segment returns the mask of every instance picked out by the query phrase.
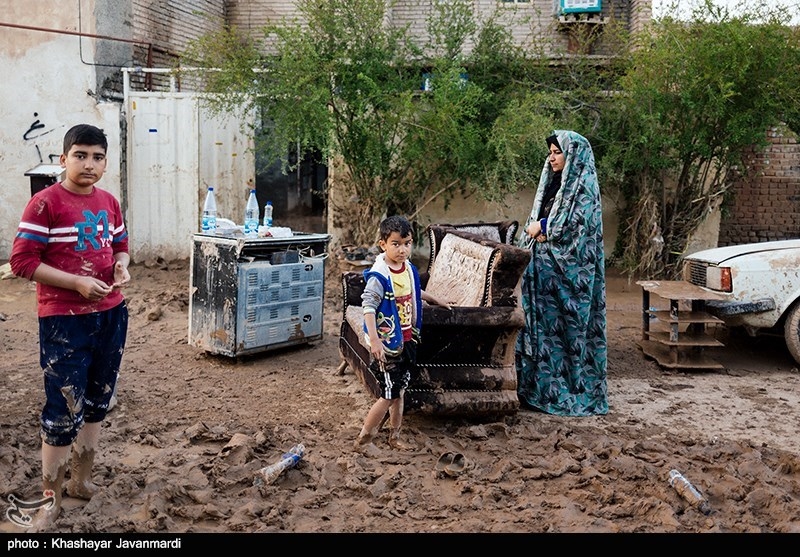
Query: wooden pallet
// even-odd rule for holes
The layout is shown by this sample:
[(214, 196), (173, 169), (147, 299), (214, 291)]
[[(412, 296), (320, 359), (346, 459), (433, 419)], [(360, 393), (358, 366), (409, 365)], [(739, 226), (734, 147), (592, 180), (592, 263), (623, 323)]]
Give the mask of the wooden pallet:
[[(653, 359), (664, 368), (673, 369), (724, 369), (722, 365), (706, 355), (704, 349), (725, 346), (722, 342), (706, 334), (706, 325), (724, 323), (720, 319), (704, 311), (706, 300), (726, 299), (721, 295), (702, 288), (685, 281), (637, 281), (643, 290), (642, 305), (642, 337), (638, 343), (645, 355)], [(650, 309), (650, 294), (654, 294), (669, 301), (670, 306), (669, 310)], [(680, 309), (680, 303), (692, 305), (690, 310)], [(660, 324), (662, 328), (655, 330), (650, 328), (655, 324)]]

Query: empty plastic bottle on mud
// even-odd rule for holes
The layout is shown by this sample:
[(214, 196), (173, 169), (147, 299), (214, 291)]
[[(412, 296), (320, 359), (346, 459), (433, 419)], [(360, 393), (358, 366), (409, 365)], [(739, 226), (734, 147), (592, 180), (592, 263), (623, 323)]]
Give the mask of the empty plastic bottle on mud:
[(709, 504), (703, 495), (676, 469), (672, 469), (669, 473), (669, 484), (689, 503), (693, 506), (697, 507), (704, 515), (708, 515), (711, 511)]
[(274, 482), (277, 477), (285, 470), (294, 466), (300, 461), (304, 454), (305, 450), (303, 444), (297, 444), (290, 449), (289, 452), (283, 454), (280, 460), (259, 470), (261, 476), (266, 484), (270, 484)]
[(201, 223), (201, 232), (205, 234), (216, 234), (216, 227), (217, 209), (214, 191), (214, 187), (208, 187), (207, 195), (204, 204)]
[(273, 223), (273, 206), (271, 201), (267, 201), (266, 206), (265, 204), (264, 210), (263, 225), (266, 227), (272, 227)]
[(258, 236), (259, 216), (259, 209), (255, 189), (251, 189), (249, 195), (245, 211), (244, 226), (244, 233), (246, 237), (254, 238)]

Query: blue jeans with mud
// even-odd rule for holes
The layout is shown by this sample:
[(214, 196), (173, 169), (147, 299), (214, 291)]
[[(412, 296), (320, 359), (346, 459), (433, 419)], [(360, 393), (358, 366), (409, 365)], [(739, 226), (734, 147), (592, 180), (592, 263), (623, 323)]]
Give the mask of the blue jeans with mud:
[(128, 325), (128, 311), (126, 303), (122, 303), (106, 311), (80, 315), (41, 317), (39, 322), (40, 363), (44, 372), (44, 384), (46, 399), (41, 415), (41, 434), (43, 442), (55, 446), (68, 446), (74, 441), (82, 424), (100, 422), (105, 418), (116, 383), (124, 350)]

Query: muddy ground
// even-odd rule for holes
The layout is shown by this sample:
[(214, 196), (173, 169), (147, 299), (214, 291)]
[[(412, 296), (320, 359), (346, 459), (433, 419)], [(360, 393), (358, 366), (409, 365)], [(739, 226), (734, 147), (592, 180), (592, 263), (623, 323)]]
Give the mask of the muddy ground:
[[(418, 445), (416, 452), (391, 451), (383, 435), (365, 456), (350, 449), (372, 400), (351, 372), (337, 375), (341, 290), (336, 280), (327, 280), (324, 339), (316, 343), (234, 359), (212, 355), (188, 345), (189, 264), (181, 261), (135, 265), (126, 291), (132, 318), (119, 386), (119, 401), (104, 423), (95, 477), (105, 490), (89, 502), (67, 498), (53, 532), (335, 532), (410, 533), (433, 532), (618, 532), (679, 533), (712, 532), (800, 532), (800, 373), (779, 338), (752, 339), (721, 328), (711, 331), (727, 345), (712, 352), (726, 369), (700, 372), (666, 371), (644, 356), (636, 343), (641, 335), (641, 293), (639, 287), (610, 270), (608, 284), (609, 414), (601, 417), (563, 418), (526, 410), (502, 418), (478, 420), (407, 415), (404, 438)], [(9, 496), (32, 501), (40, 490), (38, 416), (43, 400), (33, 285), (23, 279), (0, 279), (0, 508), (3, 512), (0, 533), (25, 531), (8, 519)], [(670, 469), (679, 469), (706, 497), (712, 511), (707, 516), (686, 503), (667, 482)], [(259, 471), (299, 442), (306, 448), (303, 460), (268, 486), (259, 481)], [(444, 451), (464, 454), (466, 470), (453, 478), (437, 471), (437, 461)]]

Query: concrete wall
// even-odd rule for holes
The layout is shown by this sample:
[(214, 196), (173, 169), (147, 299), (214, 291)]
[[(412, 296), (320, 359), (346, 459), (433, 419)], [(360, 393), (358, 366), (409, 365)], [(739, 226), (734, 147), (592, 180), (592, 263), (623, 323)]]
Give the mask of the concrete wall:
[[(0, 0), (0, 10), (4, 22), (53, 30), (49, 31), (3, 27), (0, 31), (0, 64), (3, 74), (0, 84), (0, 142), (3, 146), (0, 156), (0, 236), (0, 260), (8, 259), (21, 214), (31, 194), (29, 177), (24, 174), (41, 162), (58, 164), (64, 132), (76, 123), (90, 123), (104, 129), (109, 139), (109, 162), (107, 172), (98, 185), (119, 196), (120, 174), (120, 107), (118, 103), (100, 101), (94, 96), (96, 88), (95, 55), (93, 41), (58, 32), (96, 32), (90, 17), (79, 21), (76, 2), (70, 2), (68, 10), (60, 0), (38, 1), (34, 10), (30, 3), (13, 0)], [(80, 4), (84, 14), (94, 10), (95, 1), (82, 0)]]
[[(226, 0), (167, 0), (156, 2), (145, 0), (38, 0), (34, 3), (11, 0), (0, 0), (0, 11), (4, 25), (0, 26), (0, 66), (4, 74), (0, 86), (0, 139), (3, 149), (0, 155), (0, 238), (0, 261), (8, 259), (20, 216), (31, 194), (30, 179), (24, 173), (41, 163), (58, 162), (63, 136), (67, 129), (76, 123), (89, 123), (105, 129), (109, 142), (109, 162), (106, 174), (98, 184), (121, 198), (125, 210), (125, 168), (126, 150), (122, 98), (121, 68), (145, 64), (149, 52), (157, 65), (171, 67), (181, 49), (193, 38), (221, 23)], [(143, 76), (138, 86), (144, 86)]]

